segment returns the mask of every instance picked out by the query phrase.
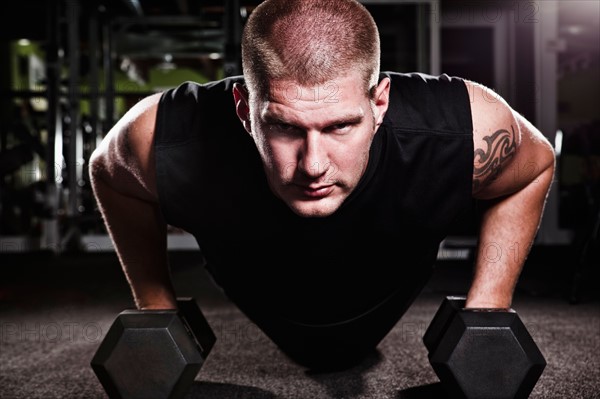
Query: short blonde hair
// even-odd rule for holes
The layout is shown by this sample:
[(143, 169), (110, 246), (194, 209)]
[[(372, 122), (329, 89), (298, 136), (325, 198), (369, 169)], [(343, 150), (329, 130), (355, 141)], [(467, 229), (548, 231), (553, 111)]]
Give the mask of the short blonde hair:
[(378, 81), (380, 64), (380, 42), (378, 29), (371, 15), (363, 5), (354, 0), (266, 0), (252, 11), (245, 25), (242, 38), (242, 61), (243, 71), (249, 91), (259, 95), (268, 93), (270, 80), (276, 79), (293, 81), (305, 86), (320, 85), (355, 68), (361, 74), (366, 93), (371, 93)]

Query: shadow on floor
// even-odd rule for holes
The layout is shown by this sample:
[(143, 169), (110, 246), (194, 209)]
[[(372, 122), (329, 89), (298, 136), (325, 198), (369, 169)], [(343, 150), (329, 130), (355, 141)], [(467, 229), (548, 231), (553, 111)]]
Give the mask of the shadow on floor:
[(185, 399), (234, 399), (275, 399), (279, 398), (275, 394), (260, 388), (248, 386), (224, 383), (208, 382), (200, 382), (196, 381), (192, 386)]
[(408, 388), (398, 392), (396, 399), (429, 399), (433, 398), (440, 399), (447, 399), (449, 398), (444, 391), (441, 383), (433, 383), (435, 384), (430, 384)]
[(324, 387), (329, 396), (333, 398), (361, 398), (365, 392), (365, 379), (364, 374), (368, 371), (376, 366), (382, 361), (383, 357), (379, 349), (375, 349), (372, 353), (365, 358), (361, 363), (347, 370), (336, 372), (318, 372), (310, 370), (305, 370), (305, 375)]

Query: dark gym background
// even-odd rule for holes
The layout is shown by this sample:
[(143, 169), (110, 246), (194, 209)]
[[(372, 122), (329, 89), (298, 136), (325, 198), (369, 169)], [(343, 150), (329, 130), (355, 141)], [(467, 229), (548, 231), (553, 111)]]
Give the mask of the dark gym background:
[[(88, 157), (117, 119), (140, 98), (188, 80), (203, 82), (240, 73), (239, 36), (245, 20), (259, 1), (174, 0), (24, 0), (2, 3), (0, 49), (0, 398), (102, 398), (106, 397), (88, 364), (117, 312), (134, 305), (92, 195), (87, 172)], [(599, 253), (600, 113), (600, 6), (597, 0), (479, 1), (388, 1), (363, 1), (379, 25), (382, 42), (382, 70), (445, 73), (469, 78), (493, 88), (551, 139), (559, 162), (542, 224), (516, 290), (514, 305), (549, 363), (531, 395), (536, 398), (600, 398), (600, 257)], [(269, 340), (235, 308), (208, 279), (203, 269), (201, 251), (187, 233), (170, 228), (169, 243), (172, 271), (178, 294), (196, 297), (218, 337), (216, 346), (196, 379), (189, 398), (435, 398), (437, 378), (429, 366), (421, 338), (443, 296), (467, 292), (476, 241), (474, 225), (467, 225), (444, 241), (440, 249), (435, 275), (413, 306), (381, 344), (378, 355), (348, 372), (311, 375), (284, 359)]]

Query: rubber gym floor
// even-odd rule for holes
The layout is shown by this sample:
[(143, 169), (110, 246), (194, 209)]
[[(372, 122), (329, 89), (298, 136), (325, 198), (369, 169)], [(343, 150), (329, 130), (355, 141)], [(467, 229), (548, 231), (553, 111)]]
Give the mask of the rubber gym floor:
[[(468, 262), (453, 261), (439, 262), (431, 280), (408, 311), (379, 345), (376, 354), (352, 369), (333, 373), (312, 373), (288, 361), (268, 339), (215, 287), (202, 266), (202, 259), (199, 251), (170, 252), (172, 272), (178, 295), (195, 297), (216, 334), (217, 342), (186, 398), (218, 399), (233, 398), (264, 399), (287, 398), (301, 399), (316, 398), (444, 398), (439, 382), (428, 362), (422, 336), (444, 296), (466, 293), (471, 271)], [(0, 399), (62, 398), (107, 398), (88, 364), (115, 316), (122, 310), (133, 306), (129, 290), (114, 253), (67, 255), (4, 253), (0, 258)], [(566, 250), (534, 247), (518, 284), (513, 304), (548, 362), (530, 398), (600, 399), (600, 295), (598, 266), (589, 270), (580, 289), (580, 301), (576, 304), (569, 303), (568, 297), (572, 258)]]

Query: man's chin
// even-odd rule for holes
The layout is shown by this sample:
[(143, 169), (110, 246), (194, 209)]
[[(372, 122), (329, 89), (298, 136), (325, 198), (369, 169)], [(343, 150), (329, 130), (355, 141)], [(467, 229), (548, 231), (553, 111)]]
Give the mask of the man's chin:
[(298, 200), (289, 202), (287, 204), (294, 213), (301, 217), (312, 218), (320, 218), (330, 216), (339, 208), (340, 204), (330, 199), (322, 199), (318, 200), (314, 200), (302, 201)]

